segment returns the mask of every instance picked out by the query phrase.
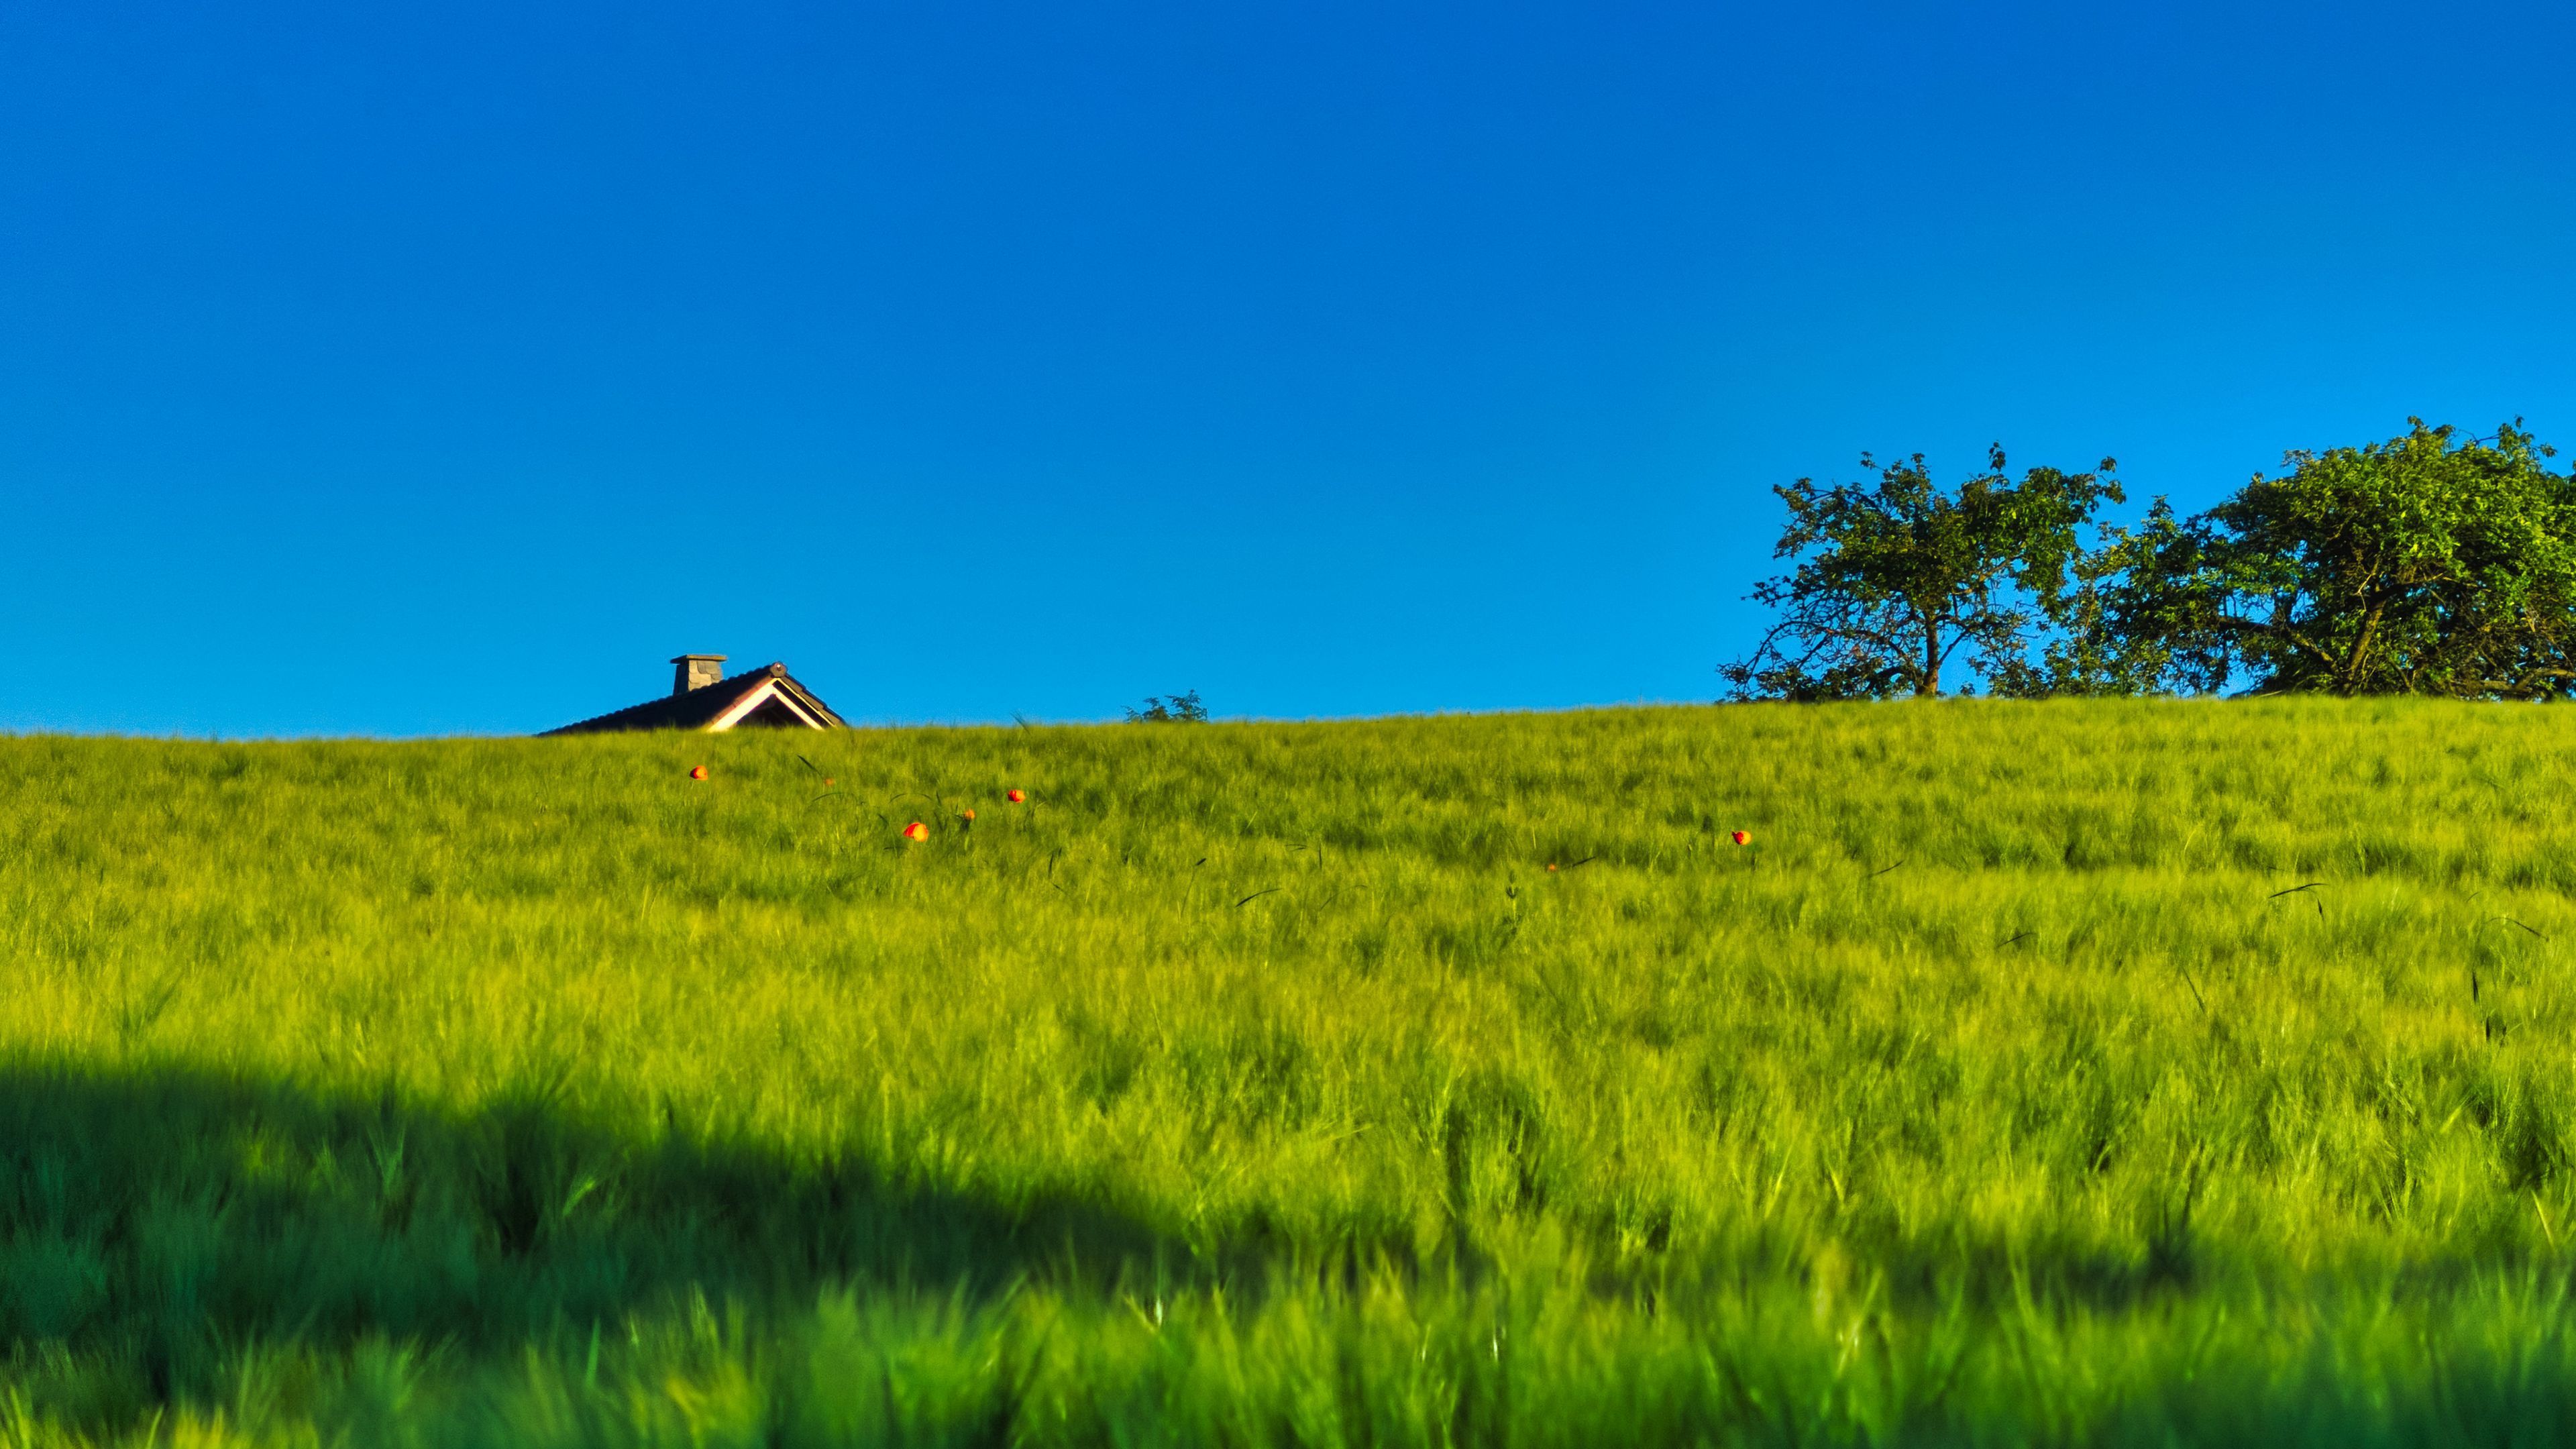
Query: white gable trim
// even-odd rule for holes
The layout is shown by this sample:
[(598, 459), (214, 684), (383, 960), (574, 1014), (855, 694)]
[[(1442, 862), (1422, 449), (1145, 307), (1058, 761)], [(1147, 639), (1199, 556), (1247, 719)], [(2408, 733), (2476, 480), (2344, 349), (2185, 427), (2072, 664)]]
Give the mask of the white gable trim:
[(773, 679), (764, 682), (741, 697), (703, 728), (709, 733), (729, 730), (762, 705), (774, 699), (808, 728), (823, 729), (829, 727), (801, 705), (788, 693), (779, 689), (777, 681)]

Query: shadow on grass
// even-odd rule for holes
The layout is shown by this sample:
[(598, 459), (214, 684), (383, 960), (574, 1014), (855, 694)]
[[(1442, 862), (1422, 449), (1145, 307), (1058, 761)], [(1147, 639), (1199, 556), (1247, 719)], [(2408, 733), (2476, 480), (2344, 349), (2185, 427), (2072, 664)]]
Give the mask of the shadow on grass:
[(851, 1162), (801, 1161), (670, 1132), (647, 1140), (590, 1127), (533, 1098), (462, 1116), (394, 1098), (350, 1098), (179, 1068), (117, 1074), (21, 1066), (0, 1070), (0, 1327), (21, 1355), (46, 1344), (122, 1363), (152, 1399), (206, 1383), (226, 1345), (282, 1340), (327, 1343), (374, 1337), (452, 1344), (470, 1353), (581, 1333), (696, 1292), (715, 1300), (809, 1309), (825, 1285), (877, 1283), (985, 1298), (1020, 1280), (1097, 1285), (1206, 1277), (1179, 1243), (1111, 1213), (1063, 1200), (1006, 1208), (953, 1193), (894, 1184)]
[[(897, 1289), (985, 1304), (1022, 1281), (1105, 1299), (1223, 1282), (1237, 1311), (1283, 1283), (1325, 1305), (1358, 1255), (1311, 1252), (1261, 1223), (1240, 1224), (1213, 1265), (1137, 1220), (1061, 1197), (1016, 1204), (888, 1181), (857, 1159), (801, 1158), (678, 1131), (611, 1131), (535, 1096), (465, 1114), (391, 1096), (368, 1098), (177, 1067), (115, 1072), (25, 1064), (0, 1068), (0, 1335), (42, 1414), (92, 1428), (144, 1424), (160, 1404), (217, 1399), (264, 1347), (350, 1351), (394, 1343), (483, 1364), (597, 1362), (599, 1337), (702, 1301), (762, 1316), (809, 1315), (827, 1291)], [(2503, 1248), (2396, 1268), (2356, 1285), (2267, 1279), (2233, 1255), (2194, 1244), (2186, 1191), (2134, 1256), (2091, 1245), (1853, 1238), (1850, 1267), (1917, 1324), (2031, 1319), (2016, 1303), (2179, 1314), (2215, 1288), (2223, 1302), (2262, 1303), (2266, 1294), (2430, 1303), (2539, 1265)], [(1745, 1354), (1743, 1304), (1827, 1292), (1824, 1268), (1795, 1241), (1759, 1238), (1689, 1248), (1595, 1277), (1590, 1293), (1684, 1322)], [(1536, 1187), (1477, 1155), (1516, 1149), (1530, 1129), (1501, 1102), (1451, 1143), (1453, 1190), (1535, 1195)], [(1421, 1346), (1446, 1322), (1474, 1359), (1512, 1285), (1478, 1297), (1482, 1270), (1462, 1252), (1437, 1267), (1456, 1276), (1425, 1300)], [(1362, 1250), (1405, 1273), (1422, 1269), (1391, 1250)]]

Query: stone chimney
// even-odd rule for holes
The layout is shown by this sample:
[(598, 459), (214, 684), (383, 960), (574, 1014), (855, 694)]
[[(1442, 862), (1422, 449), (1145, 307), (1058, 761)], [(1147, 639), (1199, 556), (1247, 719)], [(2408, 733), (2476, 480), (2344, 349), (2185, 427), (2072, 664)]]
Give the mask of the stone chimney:
[(719, 682), (723, 676), (722, 665), (728, 656), (717, 654), (684, 654), (669, 661), (675, 666), (673, 695), (683, 695), (695, 689)]

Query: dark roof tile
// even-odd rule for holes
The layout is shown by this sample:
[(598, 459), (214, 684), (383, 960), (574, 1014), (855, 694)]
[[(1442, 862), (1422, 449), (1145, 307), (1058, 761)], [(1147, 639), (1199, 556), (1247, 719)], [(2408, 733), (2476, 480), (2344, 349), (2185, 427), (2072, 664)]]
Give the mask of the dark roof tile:
[(775, 663), (682, 693), (675, 694), (542, 732), (540, 737), (576, 733), (662, 729), (689, 730), (704, 729), (749, 692), (774, 679), (799, 704), (837, 728), (846, 727), (846, 722), (789, 674), (782, 663)]

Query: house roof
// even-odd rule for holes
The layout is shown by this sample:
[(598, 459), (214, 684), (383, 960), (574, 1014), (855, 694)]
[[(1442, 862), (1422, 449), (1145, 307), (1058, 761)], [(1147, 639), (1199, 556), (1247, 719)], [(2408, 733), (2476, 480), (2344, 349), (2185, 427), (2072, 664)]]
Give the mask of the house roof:
[(846, 722), (790, 675), (782, 663), (773, 663), (713, 683), (543, 732), (541, 737), (576, 733), (659, 729), (725, 731), (745, 723), (774, 723), (820, 729), (847, 728)]

